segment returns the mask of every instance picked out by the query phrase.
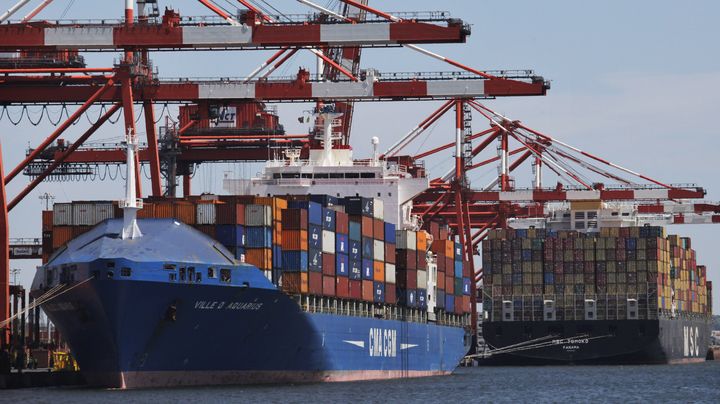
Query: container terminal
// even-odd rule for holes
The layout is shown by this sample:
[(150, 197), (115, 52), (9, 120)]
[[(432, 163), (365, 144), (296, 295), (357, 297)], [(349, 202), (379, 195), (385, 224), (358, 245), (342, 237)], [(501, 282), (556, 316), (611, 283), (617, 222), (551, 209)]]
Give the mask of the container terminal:
[[(128, 388), (226, 384), (346, 381), (447, 375), (461, 364), (610, 363), (672, 363), (704, 360), (710, 341), (712, 286), (688, 238), (665, 234), (664, 224), (720, 223), (720, 204), (703, 201), (706, 191), (695, 185), (665, 183), (579, 149), (494, 111), (482, 101), (499, 97), (545, 96), (550, 83), (530, 70), (479, 70), (424, 48), (422, 44), (464, 43), (471, 34), (470, 24), (443, 11), (383, 12), (366, 1), (340, 0), (333, 9), (305, 0), (306, 14), (284, 15), (266, 2), (241, 0), (236, 11), (211, 0), (198, 0), (212, 16), (186, 16), (153, 0), (124, 1), (124, 18), (82, 22), (38, 19), (48, 0), (16, 19), (29, 0), (21, 0), (0, 17), (0, 101), (10, 107), (59, 105), (71, 111), (40, 144), (30, 147), (20, 165), (1, 173), (2, 236), (2, 368), (55, 367), (64, 378), (36, 383), (87, 383), (96, 386)], [(43, 181), (94, 176), (105, 167), (121, 165), (125, 182), (123, 199), (60, 200), (42, 211), (41, 238), (12, 240), (7, 214)], [(440, 107), (383, 152), (378, 138), (367, 139), (373, 154), (356, 157), (350, 143), (354, 105), (359, 102), (439, 101)], [(163, 79), (152, 61), (151, 53), (266, 50), (274, 53), (244, 78)], [(404, 47), (447, 64), (453, 71), (389, 73), (359, 66), (363, 49)], [(190, 180), (201, 164), (263, 162), (262, 173), (245, 177), (226, 176), (221, 194), (193, 194)], [(307, 134), (287, 134), (273, 103), (313, 103), (303, 120), (310, 126)], [(446, 115), (454, 118), (454, 141), (411, 155), (431, 127)], [(30, 290), (9, 283), (9, 259), (42, 259)], [(297, 52), (310, 52), (318, 60), (315, 72), (301, 67), (292, 78), (272, 75)], [(123, 142), (98, 146), (88, 141), (101, 126), (120, 121)], [(72, 143), (60, 137), (91, 108), (101, 107), (101, 115)], [(115, 52), (120, 58), (110, 67), (87, 67), (83, 52)], [(429, 173), (424, 161), (451, 152), (455, 167), (445, 173)], [(483, 188), (469, 182), (468, 172), (496, 165), (498, 176)], [(5, 186), (21, 174), (30, 181), (17, 195), (7, 197)], [(514, 173), (531, 168), (532, 188), (516, 187)], [(223, 350), (203, 342), (209, 339), (243, 341)], [(143, 193), (142, 168), (149, 170), (150, 191)], [(471, 124), (479, 119), (489, 125), (478, 132)], [(5, 386), (35, 383), (6, 379)], [(52, 324), (41, 327), (41, 310)]]

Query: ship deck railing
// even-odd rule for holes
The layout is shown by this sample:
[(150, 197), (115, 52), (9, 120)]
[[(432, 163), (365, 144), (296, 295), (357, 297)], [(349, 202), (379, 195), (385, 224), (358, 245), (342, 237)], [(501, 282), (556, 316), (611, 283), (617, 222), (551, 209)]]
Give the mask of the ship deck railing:
[[(296, 295), (296, 300), (303, 311), (311, 313), (331, 314), (351, 316), (420, 323), (428, 323), (428, 313), (424, 310), (394, 305), (383, 304), (312, 295)], [(466, 327), (469, 323), (469, 315), (459, 315), (452, 313), (448, 313), (443, 310), (437, 310), (435, 324), (459, 327)]]

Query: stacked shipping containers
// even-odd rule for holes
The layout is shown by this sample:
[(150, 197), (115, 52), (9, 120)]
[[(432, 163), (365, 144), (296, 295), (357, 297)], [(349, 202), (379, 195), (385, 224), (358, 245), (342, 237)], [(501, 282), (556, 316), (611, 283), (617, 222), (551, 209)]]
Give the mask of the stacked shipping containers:
[[(175, 218), (192, 226), (215, 239), (235, 255), (238, 260), (256, 266), (287, 293), (333, 297), (425, 309), (429, 298), (435, 299), (434, 306), (452, 313), (466, 313), (470, 311), (470, 270), (463, 265), (461, 247), (449, 240), (437, 240), (449, 236), (447, 228), (431, 222), (430, 231), (434, 236), (425, 231), (396, 230), (394, 224), (385, 222), (382, 201), (363, 197), (337, 198), (315, 195), (280, 198), (244, 196), (204, 196), (185, 199), (147, 199), (138, 214), (139, 218)], [(47, 257), (49, 253), (106, 218), (121, 217), (122, 213), (113, 202), (55, 204), (54, 212), (43, 213), (43, 241)]]
[(502, 301), (513, 301), (514, 318), (527, 320), (543, 318), (543, 302), (549, 300), (553, 301), (557, 320), (584, 319), (586, 299), (597, 302), (597, 318), (622, 319), (626, 317), (628, 299), (636, 300), (640, 313), (651, 317), (659, 310), (671, 310), (673, 301), (679, 311), (706, 314), (708, 298), (704, 267), (695, 265), (695, 252), (689, 247), (689, 240), (673, 236), (665, 237), (663, 227), (600, 228), (600, 234), (538, 229), (515, 230), (511, 229), (491, 231), (483, 246), (483, 264), (486, 310), (496, 318), (502, 318)]

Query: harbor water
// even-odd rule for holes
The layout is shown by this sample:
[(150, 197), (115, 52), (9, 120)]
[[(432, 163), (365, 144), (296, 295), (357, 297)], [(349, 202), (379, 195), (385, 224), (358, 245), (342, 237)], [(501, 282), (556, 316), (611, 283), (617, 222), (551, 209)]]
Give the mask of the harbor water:
[(414, 403), (469, 402), (681, 402), (720, 403), (720, 361), (711, 361), (705, 363), (680, 365), (616, 366), (506, 367), (460, 368), (453, 376), (414, 379), (365, 382), (272, 386), (251, 386), (132, 390), (128, 391), (84, 388), (41, 388), (3, 391), (3, 402), (30, 403), (93, 403), (112, 402), (135, 403), (226, 403), (230, 402), (267, 403), (340, 403), (344, 402), (369, 403), (410, 402)]

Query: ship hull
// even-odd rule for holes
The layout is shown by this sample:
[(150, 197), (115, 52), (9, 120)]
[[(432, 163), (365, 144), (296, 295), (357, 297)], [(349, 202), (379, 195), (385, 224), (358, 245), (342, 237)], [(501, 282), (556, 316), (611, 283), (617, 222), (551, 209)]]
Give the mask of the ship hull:
[(492, 355), (479, 362), (485, 365), (563, 365), (574, 364), (593, 365), (691, 363), (704, 361), (709, 344), (710, 326), (706, 318), (699, 317), (677, 318), (662, 317), (655, 320), (620, 320), (564, 321), (545, 322), (541, 321), (499, 322), (487, 322), (483, 324), (483, 336), (492, 350), (506, 348), (506, 352)]
[(344, 381), (444, 375), (452, 372), (467, 351), (467, 338), (464, 328), (344, 314), (302, 311), (296, 301), (275, 289), (226, 287), (211, 285), (103, 279), (95, 279), (75, 287), (42, 307), (66, 340), (88, 381), (92, 385), (124, 388), (229, 384)]

